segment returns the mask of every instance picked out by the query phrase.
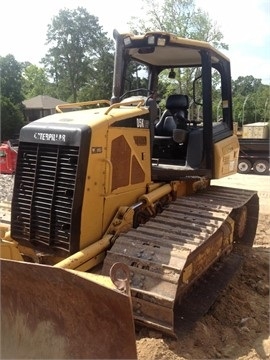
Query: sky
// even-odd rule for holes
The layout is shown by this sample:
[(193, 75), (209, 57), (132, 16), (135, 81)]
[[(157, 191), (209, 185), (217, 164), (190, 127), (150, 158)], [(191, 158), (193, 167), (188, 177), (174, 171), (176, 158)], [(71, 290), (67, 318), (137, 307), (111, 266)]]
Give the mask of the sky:
[[(45, 56), (47, 48), (45, 44), (46, 40), (47, 26), (52, 23), (52, 18), (58, 15), (60, 9), (74, 9), (81, 5), (92, 15), (98, 17), (99, 23), (111, 38), (114, 27), (120, 32), (129, 30), (127, 23), (132, 16), (141, 16), (141, 0), (49, 0), (45, 1), (23, 0), (2, 0), (0, 6), (0, 56), (12, 54), (18, 62), (28, 61), (38, 66), (43, 66), (38, 62)], [(262, 80), (263, 84), (270, 84), (270, 0), (195, 0), (197, 5), (209, 14), (212, 21), (216, 23), (224, 36), (223, 41), (229, 45), (229, 51), (222, 51), (230, 58), (233, 81), (240, 76), (251, 75)]]

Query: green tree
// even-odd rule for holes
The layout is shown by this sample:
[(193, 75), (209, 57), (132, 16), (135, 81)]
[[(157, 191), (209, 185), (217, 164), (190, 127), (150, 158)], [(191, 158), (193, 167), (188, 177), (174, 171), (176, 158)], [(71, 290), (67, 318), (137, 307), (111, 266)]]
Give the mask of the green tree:
[[(47, 37), (47, 44), (51, 46), (46, 56), (42, 60), (47, 70), (57, 86), (58, 97), (64, 100), (77, 101), (79, 91), (87, 85), (96, 86), (106, 83), (106, 76), (104, 82), (100, 82), (97, 66), (105, 54), (113, 50), (113, 45), (112, 40), (107, 38), (101, 27), (98, 23), (98, 18), (88, 13), (85, 8), (79, 7), (74, 10), (65, 9), (60, 11), (58, 15), (53, 18), (52, 24), (48, 26)], [(106, 71), (110, 73), (110, 68)]]
[(232, 90), (234, 94), (243, 95), (241, 96), (246, 96), (252, 93), (254, 93), (259, 89), (262, 84), (262, 83), (261, 79), (257, 79), (255, 78), (251, 75), (247, 76), (240, 76), (234, 81), (232, 81)]
[(14, 104), (20, 104), (24, 98), (22, 92), (22, 67), (20, 63), (16, 61), (13, 55), (10, 54), (4, 57), (0, 56), (0, 60), (1, 82), (1, 95), (7, 98)]
[(114, 57), (112, 53), (104, 51), (100, 55), (97, 59), (93, 61), (92, 65), (95, 70), (94, 76), (88, 78), (87, 84), (79, 91), (78, 95), (78, 99), (81, 101), (93, 100), (104, 99), (110, 99), (112, 92), (113, 71), (114, 65)]
[(1, 100), (0, 98), (1, 104), (1, 141), (10, 139), (10, 138), (14, 137), (14, 135), (18, 134), (21, 128), (24, 124), (24, 121), (23, 114), (19, 105), (14, 105), (9, 98), (5, 97), (1, 95)]
[(249, 123), (265, 121), (269, 121), (270, 90), (270, 86), (262, 84), (261, 79), (256, 79), (251, 75), (243, 77), (243, 76), (238, 77), (235, 81), (232, 81), (233, 98), (234, 108), (234, 118), (237, 123), (241, 126)]
[(22, 68), (21, 64), (17, 61), (13, 55), (10, 54), (4, 57), (0, 57), (1, 86), (1, 95), (0, 99), (1, 105), (1, 140), (6, 140), (18, 133), (20, 129), (23, 125), (23, 118), (24, 120), (22, 102), (24, 98), (22, 92)]
[(22, 90), (25, 97), (27, 99), (40, 95), (50, 95), (50, 86), (51, 88), (48, 78), (46, 74), (45, 69), (41, 68), (40, 68), (35, 65), (30, 64), (23, 70), (22, 79)]
[(143, 0), (143, 9), (145, 14), (144, 21), (139, 21), (138, 17), (132, 17), (132, 18), (129, 24), (135, 33), (144, 33), (144, 32), (158, 29), (159, 30), (173, 33), (179, 36), (208, 42), (217, 48), (228, 49), (228, 45), (222, 42), (223, 35), (214, 21), (210, 19), (209, 14), (201, 9), (195, 7), (195, 0), (164, 0), (157, 3), (155, 0)]
[(268, 85), (262, 84), (258, 90), (256, 94), (257, 98), (257, 106), (259, 119), (258, 121), (270, 122), (270, 85)]

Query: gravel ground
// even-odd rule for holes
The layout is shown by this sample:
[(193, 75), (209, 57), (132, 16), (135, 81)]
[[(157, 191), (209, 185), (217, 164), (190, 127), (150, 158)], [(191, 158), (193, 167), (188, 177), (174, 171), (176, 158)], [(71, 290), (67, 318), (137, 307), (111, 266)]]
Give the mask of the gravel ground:
[(7, 201), (11, 201), (12, 197), (13, 188), (14, 182), (14, 175), (10, 175), (0, 174), (0, 202)]

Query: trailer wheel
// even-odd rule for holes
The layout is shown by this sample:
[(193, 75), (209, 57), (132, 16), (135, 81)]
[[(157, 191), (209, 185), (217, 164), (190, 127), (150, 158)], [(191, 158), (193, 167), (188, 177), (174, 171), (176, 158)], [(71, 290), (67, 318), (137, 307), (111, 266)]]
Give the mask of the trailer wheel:
[(240, 159), (238, 163), (238, 172), (244, 174), (246, 174), (250, 172), (252, 165), (250, 161), (246, 159)]
[(264, 160), (258, 160), (254, 163), (253, 168), (253, 169), (256, 174), (263, 175), (268, 173), (269, 171), (269, 165), (268, 161)]

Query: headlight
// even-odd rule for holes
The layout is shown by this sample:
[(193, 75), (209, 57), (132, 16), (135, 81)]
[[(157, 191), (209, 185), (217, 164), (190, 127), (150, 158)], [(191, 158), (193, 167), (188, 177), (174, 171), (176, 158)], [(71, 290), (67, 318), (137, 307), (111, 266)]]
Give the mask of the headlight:
[(158, 38), (157, 41), (157, 45), (160, 46), (165, 46), (166, 42), (166, 39), (164, 38)]
[(125, 37), (124, 40), (124, 45), (127, 46), (131, 45), (131, 38), (129, 37)]
[(147, 39), (148, 44), (151, 45), (155, 45), (155, 37), (153, 36), (149, 36)]

